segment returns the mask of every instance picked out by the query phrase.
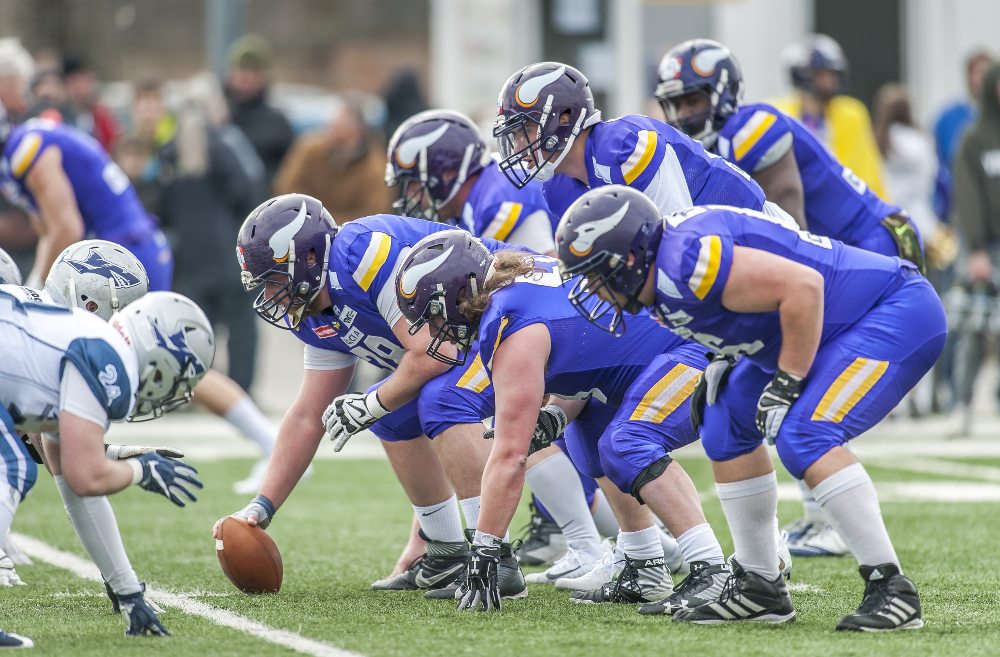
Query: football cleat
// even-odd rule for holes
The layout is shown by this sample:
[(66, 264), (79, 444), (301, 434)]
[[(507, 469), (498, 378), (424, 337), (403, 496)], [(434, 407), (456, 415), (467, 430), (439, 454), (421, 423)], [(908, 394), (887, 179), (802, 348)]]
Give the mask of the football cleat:
[(779, 531), (787, 532), (789, 541), (794, 541), (805, 535), (812, 527), (816, 523), (813, 521), (806, 517), (801, 517), (781, 527)]
[(567, 577), (575, 577), (589, 572), (600, 559), (600, 555), (596, 557), (591, 557), (569, 546), (564, 555), (545, 571), (525, 575), (526, 582), (536, 584), (554, 584), (557, 580)]
[(520, 548), (516, 552), (517, 559), (523, 566), (547, 566), (552, 564), (566, 553), (567, 545), (566, 540), (559, 527), (556, 523), (543, 517), (539, 512), (535, 503), (531, 502), (529, 506), (532, 515)]
[(739, 621), (747, 621), (771, 623), (783, 623), (795, 619), (795, 614), (784, 578), (780, 574), (774, 581), (769, 581), (757, 573), (746, 570), (733, 558), (730, 562), (731, 573), (717, 596), (698, 606), (674, 611), (673, 620), (677, 622), (690, 622), (698, 624), (715, 624)]
[(812, 525), (806, 533), (793, 540), (789, 541), (788, 548), (791, 555), (805, 557), (821, 557), (844, 556), (849, 554), (848, 548), (838, 533), (831, 525), (817, 523)]
[(34, 647), (34, 643), (30, 638), (0, 630), (0, 649), (5, 648), (30, 648)]
[(16, 572), (13, 560), (5, 553), (0, 550), (0, 586), (24, 586), (25, 584)]
[(445, 588), (464, 573), (468, 554), (468, 545), (466, 541), (453, 542), (435, 541), (428, 538), (421, 530), (420, 535), (427, 544), (427, 552), (411, 562), (405, 571), (397, 575), (377, 580), (371, 584), (371, 590), (411, 590)]
[[(523, 598), (528, 595), (527, 587), (519, 564), (513, 555), (514, 551), (510, 543), (501, 543), (501, 558), (498, 570), (498, 581), (501, 598), (506, 600)], [(445, 588), (428, 590), (423, 597), (430, 599), (461, 599), (465, 592), (464, 586), (467, 580), (467, 571), (463, 570), (461, 576)]]
[(576, 591), (570, 594), (571, 602), (584, 604), (603, 603), (646, 603), (659, 601), (671, 595), (673, 591), (672, 579), (663, 557), (648, 559), (632, 559), (626, 555), (624, 567), (618, 577), (590, 591)]
[(625, 562), (624, 554), (616, 545), (612, 546), (610, 539), (606, 539), (602, 544), (604, 552), (603, 556), (590, 571), (578, 576), (568, 576), (557, 579), (554, 586), (558, 589), (576, 591), (590, 591), (600, 587), (604, 584), (613, 580), (623, 569)]
[(648, 615), (659, 614), (671, 615), (680, 610), (693, 608), (712, 601), (719, 596), (730, 574), (727, 564), (710, 564), (704, 561), (695, 561), (690, 564), (690, 573), (675, 589), (670, 596), (660, 601), (643, 604), (638, 610), (640, 614)]
[(778, 534), (778, 569), (783, 578), (787, 580), (791, 580), (792, 564), (792, 558), (790, 550), (790, 546), (789, 535), (787, 531), (781, 530)]
[(908, 629), (917, 629), (923, 627), (921, 615), (921, 604), (916, 587), (912, 581), (900, 573), (898, 567), (893, 564), (884, 564), (877, 566), (859, 566), (860, 574), (866, 583), (862, 601), (856, 612), (844, 617), (837, 625), (835, 629), (874, 632), (879, 632)]

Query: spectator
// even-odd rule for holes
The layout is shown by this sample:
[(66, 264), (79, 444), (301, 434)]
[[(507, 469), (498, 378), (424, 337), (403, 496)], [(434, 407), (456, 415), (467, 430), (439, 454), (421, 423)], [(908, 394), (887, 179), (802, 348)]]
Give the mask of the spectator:
[(157, 154), (158, 205), (154, 208), (171, 240), (175, 256), (174, 290), (189, 297), (205, 310), (214, 326), (225, 325), (228, 330), (227, 346), (230, 377), (247, 391), (253, 382), (257, 347), (256, 318), (251, 306), (247, 304), (238, 273), (222, 255), (232, 251), (238, 229), (244, 218), (261, 200), (261, 191), (248, 176), (245, 168), (223, 140), (212, 121), (220, 94), (205, 84), (206, 76), (197, 76), (183, 85), (176, 121), (176, 134)]
[(976, 111), (975, 105), (981, 94), (982, 77), (992, 60), (990, 52), (984, 49), (976, 49), (966, 59), (965, 66), (967, 98), (954, 102), (943, 109), (934, 125), (934, 135), (939, 169), (934, 200), (935, 211), (942, 220), (949, 221), (952, 207), (952, 166), (964, 132), (975, 117)]
[(873, 135), (870, 116), (862, 102), (843, 93), (844, 80), (847, 73), (847, 61), (839, 44), (828, 36), (814, 33), (802, 43), (791, 47), (784, 54), (795, 91), (794, 96), (776, 101), (776, 106), (800, 121), (826, 145), (837, 159), (856, 174), (880, 197), (886, 198), (878, 151)]
[(318, 198), (339, 224), (359, 217), (391, 211), (393, 195), (384, 183), (385, 161), (385, 147), (380, 138), (368, 127), (358, 104), (349, 102), (337, 109), (325, 128), (302, 136), (296, 141), (276, 177), (274, 187), (276, 193), (304, 193)]
[(69, 56), (63, 60), (63, 77), (68, 101), (75, 116), (74, 125), (93, 136), (109, 153), (113, 152), (115, 141), (120, 135), (121, 129), (112, 112), (99, 102), (99, 92), (97, 79), (94, 72), (81, 57)]
[(259, 35), (245, 35), (233, 43), (230, 49), (230, 68), (226, 83), (226, 91), (232, 123), (242, 130), (253, 147), (263, 164), (267, 183), (271, 185), (277, 171), (294, 138), (292, 126), (283, 113), (268, 103), (267, 95), (270, 82), (271, 52), (269, 44)]
[(75, 125), (75, 115), (67, 100), (66, 91), (60, 71), (52, 68), (38, 69), (31, 79), (29, 87), (29, 92), (32, 102), (26, 116), (30, 118), (37, 117), (58, 122), (66, 122)]
[[(384, 141), (388, 142), (401, 124), (407, 119), (428, 108), (420, 89), (417, 74), (411, 70), (403, 70), (393, 76), (383, 93), (383, 99), (385, 107), (385, 119), (383, 127)], [(496, 116), (490, 116), (491, 123)]]

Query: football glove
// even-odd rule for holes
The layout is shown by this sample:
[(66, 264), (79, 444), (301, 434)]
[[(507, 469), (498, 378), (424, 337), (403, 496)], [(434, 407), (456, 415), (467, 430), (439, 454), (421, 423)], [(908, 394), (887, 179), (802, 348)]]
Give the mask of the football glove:
[(705, 355), (710, 360), (690, 397), (690, 413), (692, 426), (696, 434), (703, 423), (706, 405), (714, 405), (718, 397), (718, 394), (738, 360), (736, 356), (715, 354), (711, 352)]
[[(538, 417), (531, 441), (529, 445), (528, 455), (546, 448), (555, 440), (562, 436), (568, 424), (568, 419), (563, 409), (556, 405), (550, 404), (541, 408)], [(495, 437), (494, 428), (485, 430), (483, 437), (488, 440)]]
[(20, 578), (15, 569), (15, 565), (12, 559), (0, 550), (0, 586), (8, 587), (15, 586), (24, 586), (25, 584)]
[[(121, 612), (119, 597), (113, 590), (108, 582), (102, 578), (105, 588), (106, 593), (112, 605), (112, 610), (114, 614), (120, 614)], [(146, 603), (155, 613), (159, 614), (163, 613), (163, 609), (151, 601), (146, 601)], [(140, 582), (140, 591), (145, 594), (146, 586), (145, 582)]]
[(256, 516), (257, 522), (257, 526), (262, 529), (266, 529), (277, 511), (274, 505), (266, 496), (258, 495), (245, 507), (236, 513), (230, 514), (234, 517), (248, 521), (251, 516)]
[(137, 457), (133, 461), (140, 470), (136, 473), (141, 476), (136, 483), (145, 490), (163, 495), (175, 504), (181, 507), (185, 506), (185, 500), (178, 494), (183, 493), (192, 503), (198, 500), (189, 488), (202, 489), (203, 485), (196, 476), (197, 470), (182, 461), (169, 459), (154, 453), (148, 453)]
[(764, 389), (757, 403), (756, 426), (768, 443), (773, 445), (778, 434), (782, 423), (792, 404), (801, 396), (802, 386), (802, 379), (778, 368), (771, 381)]
[(340, 396), (333, 401), (323, 413), (322, 420), (327, 435), (334, 443), (334, 451), (339, 452), (344, 446), (350, 437), (372, 425), (380, 418), (389, 413), (389, 409), (385, 408), (379, 400), (376, 390), (369, 393), (352, 393)]
[(140, 636), (145, 635), (168, 636), (171, 634), (160, 621), (156, 614), (144, 598), (144, 593), (142, 591), (132, 594), (118, 596), (120, 611), (128, 624), (125, 632), (125, 636)]
[(154, 452), (164, 457), (174, 459), (180, 459), (184, 457), (184, 452), (166, 447), (118, 445), (105, 444), (106, 454), (107, 458), (114, 460), (121, 460), (135, 457)]
[(457, 609), (464, 611), (501, 611), (501, 598), (498, 580), (498, 572), (501, 556), (501, 550), (500, 539), (496, 537), (487, 537), (495, 540), (495, 545), (486, 545), (476, 544), (472, 545), (467, 562), (467, 581), (460, 591), (462, 594)]

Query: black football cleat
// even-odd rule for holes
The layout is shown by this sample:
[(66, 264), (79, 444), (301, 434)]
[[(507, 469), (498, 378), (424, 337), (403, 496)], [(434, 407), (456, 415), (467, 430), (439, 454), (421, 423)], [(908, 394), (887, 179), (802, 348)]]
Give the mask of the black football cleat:
[(734, 558), (730, 563), (731, 573), (718, 596), (699, 606), (675, 611), (672, 618), (676, 622), (689, 622), (699, 624), (715, 624), (744, 621), (771, 623), (783, 623), (795, 619), (795, 614), (784, 578), (780, 574), (774, 581), (769, 581), (757, 573), (744, 570)]
[(403, 590), (436, 589), (447, 587), (459, 577), (464, 575), (468, 553), (468, 543), (464, 541), (454, 542), (435, 541), (427, 538), (421, 530), (420, 534), (427, 544), (427, 552), (411, 562), (405, 571), (397, 575), (381, 579), (372, 583), (371, 590)]
[(837, 630), (880, 632), (922, 628), (923, 624), (921, 613), (921, 604), (916, 587), (912, 581), (900, 573), (898, 567), (893, 564), (883, 564), (878, 566), (860, 566), (859, 571), (866, 583), (862, 601), (856, 612), (844, 617), (836, 626)]
[(566, 552), (567, 544), (558, 524), (541, 516), (535, 504), (531, 502), (529, 506), (532, 512), (530, 523), (521, 545), (515, 552), (518, 561), (525, 566), (547, 566), (552, 564)]
[(680, 610), (693, 608), (712, 601), (719, 596), (730, 574), (727, 564), (710, 564), (704, 561), (690, 562), (690, 573), (675, 589), (670, 596), (660, 601), (643, 604), (638, 610), (640, 614), (652, 615), (657, 614), (671, 615)]

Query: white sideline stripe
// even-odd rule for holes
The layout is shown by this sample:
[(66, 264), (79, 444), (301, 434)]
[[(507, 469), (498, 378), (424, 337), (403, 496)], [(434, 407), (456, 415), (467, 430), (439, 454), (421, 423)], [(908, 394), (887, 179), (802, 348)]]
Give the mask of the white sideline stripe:
[(906, 471), (920, 473), (928, 473), (967, 479), (975, 479), (993, 482), (1000, 482), (1000, 468), (991, 466), (962, 463), (945, 459), (911, 458), (904, 456), (902, 458), (888, 459), (872, 459), (869, 464), (880, 468)]
[[(187, 594), (176, 593), (147, 584), (147, 597), (158, 604), (177, 608), (186, 613), (204, 618), (218, 625), (236, 630), (259, 638), (271, 643), (314, 657), (364, 657), (360, 654), (311, 639), (290, 631), (270, 627), (226, 610), (219, 609), (191, 598)], [(11, 533), (12, 537), (34, 558), (67, 571), (83, 579), (100, 582), (102, 578), (98, 569), (93, 563), (76, 555), (59, 550), (33, 537), (18, 533)]]

